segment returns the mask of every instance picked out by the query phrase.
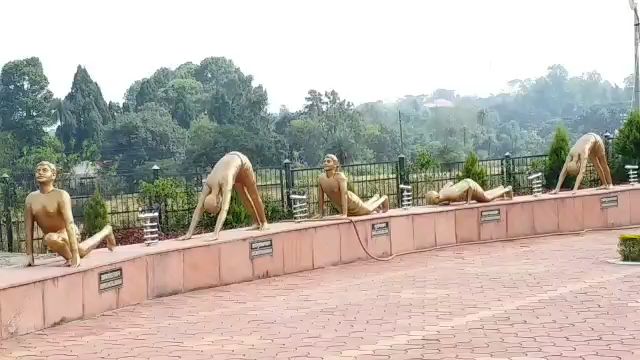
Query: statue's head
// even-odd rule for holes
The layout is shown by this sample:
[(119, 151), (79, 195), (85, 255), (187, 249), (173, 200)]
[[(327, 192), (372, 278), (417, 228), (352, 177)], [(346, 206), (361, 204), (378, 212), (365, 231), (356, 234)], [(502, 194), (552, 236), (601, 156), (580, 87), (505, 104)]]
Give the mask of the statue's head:
[(41, 161), (36, 165), (35, 176), (36, 182), (39, 184), (43, 184), (50, 183), (54, 182), (57, 176), (57, 170), (56, 166), (52, 163), (47, 161)]
[(220, 197), (215, 194), (211, 194), (206, 197), (203, 205), (206, 211), (209, 213), (213, 215), (217, 214), (220, 210)]
[(323, 162), (323, 166), (325, 171), (335, 170), (338, 171), (340, 166), (339, 162), (336, 156), (332, 154), (327, 154), (324, 159)]
[(437, 205), (439, 202), (439, 193), (435, 191), (428, 191), (425, 196), (425, 197), (427, 204), (432, 205)]
[(576, 156), (571, 158), (567, 165), (566, 171), (569, 176), (575, 176), (579, 173), (580, 169), (580, 156)]

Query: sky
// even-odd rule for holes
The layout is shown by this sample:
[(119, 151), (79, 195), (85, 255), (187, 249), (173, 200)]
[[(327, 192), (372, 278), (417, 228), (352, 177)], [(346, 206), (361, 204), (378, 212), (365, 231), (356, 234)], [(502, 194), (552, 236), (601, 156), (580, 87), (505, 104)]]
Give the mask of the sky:
[(149, 76), (160, 67), (174, 68), (187, 61), (198, 63), (208, 56), (223, 56), (232, 60), (244, 73), (254, 75), (254, 85), (262, 84), (268, 92), (270, 111), (277, 111), (283, 104), (293, 111), (300, 108), (309, 89), (324, 91), (334, 89), (344, 98), (356, 104), (376, 100), (391, 101), (406, 95), (427, 94), (438, 88), (455, 89), (459, 94), (484, 96), (505, 90), (508, 80), (541, 77), (551, 64), (563, 64), (572, 76), (597, 69), (607, 80), (620, 84), (633, 70), (633, 16), (627, 0), (331, 0), (318, 1), (298, 0), (199, 0), (57, 0), (2, 0), (0, 4), (0, 64), (34, 55), (41, 59), (52, 90), (57, 97), (64, 97), (69, 91), (76, 67), (83, 64), (101, 88), (106, 100), (121, 102), (127, 87), (136, 80)]

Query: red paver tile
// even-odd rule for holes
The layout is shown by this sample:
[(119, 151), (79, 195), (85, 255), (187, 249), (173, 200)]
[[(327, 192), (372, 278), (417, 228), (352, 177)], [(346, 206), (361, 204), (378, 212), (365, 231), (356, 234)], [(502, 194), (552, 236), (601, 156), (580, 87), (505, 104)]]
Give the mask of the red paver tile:
[(0, 359), (73, 358), (208, 359), (256, 358), (415, 359), (598, 359), (640, 359), (640, 309), (637, 299), (640, 288), (640, 267), (616, 266), (602, 260), (616, 258), (617, 232), (600, 232), (577, 237), (545, 238), (453, 248), (400, 257), (385, 263), (369, 261), (198, 291), (154, 300), (101, 315), (94, 319), (78, 321), (1, 341)]

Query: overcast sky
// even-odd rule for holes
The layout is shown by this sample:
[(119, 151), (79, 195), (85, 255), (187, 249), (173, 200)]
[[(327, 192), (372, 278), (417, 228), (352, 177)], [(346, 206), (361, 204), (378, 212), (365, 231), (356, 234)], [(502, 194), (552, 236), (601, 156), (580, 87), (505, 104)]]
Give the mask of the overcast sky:
[(633, 17), (627, 0), (348, 0), (232, 0), (226, 1), (200, 0), (57, 0), (0, 0), (0, 63), (35, 55), (41, 59), (55, 96), (63, 97), (69, 91), (76, 66), (81, 63), (99, 84), (106, 99), (121, 102), (126, 89), (133, 81), (150, 75), (159, 67), (174, 67), (186, 61), (198, 62), (207, 56), (224, 56), (233, 60), (245, 74), (254, 74), (255, 84), (263, 84), (268, 92), (271, 111), (283, 104), (294, 110), (300, 108), (308, 89), (335, 90), (354, 103), (379, 100), (392, 100), (403, 95), (429, 93), (436, 88), (456, 89), (463, 94), (485, 95), (502, 90), (510, 79), (542, 76), (550, 64), (562, 63), (572, 75), (597, 69), (608, 80), (619, 83), (633, 71)]

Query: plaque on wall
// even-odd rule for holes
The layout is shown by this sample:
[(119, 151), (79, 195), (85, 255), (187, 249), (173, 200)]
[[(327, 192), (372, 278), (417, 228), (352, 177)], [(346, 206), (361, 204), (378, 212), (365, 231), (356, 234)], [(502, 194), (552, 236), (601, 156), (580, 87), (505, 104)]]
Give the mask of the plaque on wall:
[(267, 239), (265, 240), (255, 240), (250, 243), (250, 258), (260, 257), (261, 256), (273, 255), (273, 246), (272, 239)]
[(494, 222), (499, 222), (501, 219), (501, 213), (500, 209), (493, 209), (489, 210), (485, 210), (481, 211), (480, 220), (481, 223)]
[(104, 271), (99, 273), (99, 285), (98, 290), (101, 292), (114, 289), (119, 288), (123, 286), (123, 275), (122, 268), (117, 268), (110, 270)]
[(617, 207), (618, 205), (618, 197), (617, 195), (613, 195), (611, 196), (607, 196), (601, 197), (600, 202), (601, 204), (601, 208), (606, 208)]
[(372, 236), (372, 237), (379, 236), (388, 235), (389, 233), (389, 226), (388, 222), (383, 222), (379, 223), (376, 223), (372, 224), (372, 230), (371, 228)]

